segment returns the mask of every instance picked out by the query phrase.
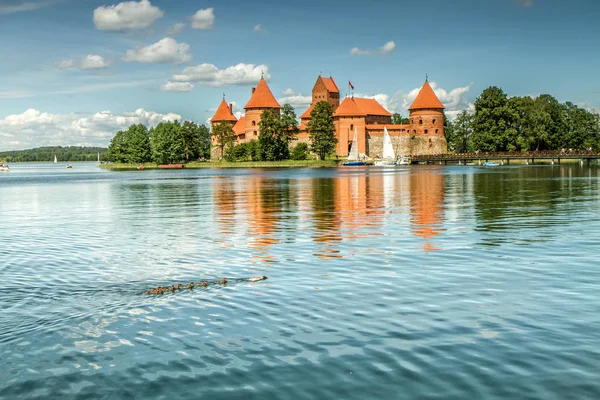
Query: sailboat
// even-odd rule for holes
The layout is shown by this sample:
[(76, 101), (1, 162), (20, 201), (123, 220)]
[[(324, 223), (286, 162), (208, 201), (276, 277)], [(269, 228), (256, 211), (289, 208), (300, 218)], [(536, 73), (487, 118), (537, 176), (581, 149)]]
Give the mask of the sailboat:
[(55, 165), (57, 162), (57, 157), (55, 154), (54, 161)]
[(355, 127), (354, 131), (354, 135), (349, 155), (348, 154), (347, 162), (345, 162), (341, 165), (350, 166), (361, 166), (365, 165), (365, 162), (360, 160), (359, 157), (358, 151), (357, 136), (357, 130)]
[(97, 165), (98, 164), (100, 164), (100, 156), (98, 151)]
[(382, 159), (375, 162), (374, 165), (377, 166), (392, 166), (396, 164), (394, 151), (392, 142), (386, 127), (384, 126), (383, 146), (383, 150)]

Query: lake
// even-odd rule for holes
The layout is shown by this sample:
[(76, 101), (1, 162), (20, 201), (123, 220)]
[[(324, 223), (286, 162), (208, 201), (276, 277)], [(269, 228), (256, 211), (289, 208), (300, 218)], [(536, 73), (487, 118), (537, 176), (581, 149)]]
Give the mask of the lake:
[[(118, 171), (100, 170), (95, 163), (73, 163), (73, 170), (58, 164), (12, 164), (9, 173), (0, 173), (0, 361), (0, 399), (96, 398), (223, 399), (415, 399), (561, 399), (600, 398), (600, 169), (596, 166), (512, 166), (487, 168), (475, 166), (348, 167), (316, 169), (226, 169)], [(151, 287), (208, 280), (212, 282), (227, 276), (229, 283), (158, 295), (143, 295)], [(243, 278), (265, 275), (269, 280), (250, 283)]]

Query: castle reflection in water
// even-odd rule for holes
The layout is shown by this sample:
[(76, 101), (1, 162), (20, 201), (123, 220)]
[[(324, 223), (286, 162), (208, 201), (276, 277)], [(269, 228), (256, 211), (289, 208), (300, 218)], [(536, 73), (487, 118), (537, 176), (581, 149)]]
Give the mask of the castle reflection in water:
[[(397, 250), (386, 236), (397, 237), (388, 233), (392, 230), (402, 230), (423, 250), (427, 251), (440, 249), (435, 239), (442, 232), (445, 175), (438, 168), (420, 168), (416, 174), (408, 168), (403, 170), (377, 170), (371, 169), (349, 170), (334, 174), (326, 174), (321, 178), (276, 177), (272, 175), (250, 174), (246, 176), (222, 176), (213, 180), (212, 189), (215, 225), (219, 231), (220, 236), (229, 238), (223, 246), (235, 246), (248, 251), (252, 258), (264, 261), (275, 261), (270, 247), (282, 243), (290, 243), (297, 240), (299, 230), (311, 232), (312, 240), (321, 244), (320, 249), (315, 255), (321, 258), (344, 257), (337, 244), (343, 241), (350, 242), (362, 238), (379, 238), (379, 250), (387, 248)], [(373, 248), (362, 251), (377, 251)]]

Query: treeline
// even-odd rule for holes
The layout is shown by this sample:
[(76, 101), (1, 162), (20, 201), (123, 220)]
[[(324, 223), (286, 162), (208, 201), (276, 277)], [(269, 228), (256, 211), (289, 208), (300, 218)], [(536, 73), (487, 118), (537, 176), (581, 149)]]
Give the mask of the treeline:
[(502, 151), (581, 150), (600, 150), (600, 116), (575, 105), (571, 102), (559, 103), (553, 96), (546, 94), (533, 98), (527, 96), (509, 98), (500, 88), (492, 86), (484, 90), (475, 102), (475, 112), (462, 111), (453, 122), (446, 121), (446, 136), (449, 150), (458, 153), (481, 151), (493, 152)]
[(205, 125), (187, 121), (181, 124), (177, 121), (160, 122), (155, 128), (149, 129), (142, 124), (132, 125), (125, 131), (120, 131), (112, 138), (108, 148), (107, 159), (114, 162), (136, 164), (150, 162), (161, 164), (188, 162), (210, 157), (210, 132)]
[(269, 109), (262, 112), (260, 121), (258, 125), (258, 138), (236, 145), (237, 137), (230, 123), (224, 122), (215, 125), (212, 132), (216, 145), (226, 161), (277, 161), (289, 159), (298, 160), (306, 159), (310, 150), (318, 155), (319, 159), (323, 160), (334, 151), (337, 141), (335, 134), (333, 120), (333, 108), (327, 101), (318, 102), (311, 112), (311, 118), (306, 129), (309, 134), (310, 146), (306, 143), (299, 143), (290, 150), (291, 145), (300, 131), (294, 109), (290, 104), (284, 104), (281, 110)]
[(99, 152), (102, 161), (107, 150), (105, 147), (88, 147), (70, 146), (66, 147), (58, 146), (48, 146), (31, 149), (0, 152), (0, 160), (4, 160), (7, 162), (42, 162), (53, 161), (55, 156), (62, 162), (89, 161), (97, 161)]

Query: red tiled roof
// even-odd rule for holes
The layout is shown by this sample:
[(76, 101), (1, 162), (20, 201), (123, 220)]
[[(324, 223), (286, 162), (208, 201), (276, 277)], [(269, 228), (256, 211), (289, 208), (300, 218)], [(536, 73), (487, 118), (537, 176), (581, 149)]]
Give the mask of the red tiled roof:
[(310, 115), (314, 107), (314, 106), (312, 103), (307, 110), (300, 116), (301, 119), (310, 118)]
[(354, 98), (346, 97), (334, 114), (336, 116), (354, 116), (377, 115), (390, 116), (393, 115), (389, 112), (374, 99), (360, 98)]
[(254, 108), (275, 108), (280, 109), (281, 107), (273, 95), (264, 79), (262, 77), (247, 104), (245, 105), (245, 109)]
[(228, 121), (236, 122), (237, 118), (233, 115), (229, 106), (226, 102), (225, 99), (223, 99), (211, 120), (211, 122), (215, 122)]
[(241, 116), (239, 120), (237, 122), (233, 127), (234, 132), (238, 135), (246, 133), (245, 132), (245, 116)]
[(325, 85), (327, 90), (330, 92), (339, 93), (339, 89), (336, 84), (333, 78), (331, 77), (327, 78), (321, 77), (322, 80)]
[(426, 80), (414, 101), (408, 109), (410, 110), (417, 109), (443, 109), (445, 108), (438, 98), (429, 84), (427, 80)]

